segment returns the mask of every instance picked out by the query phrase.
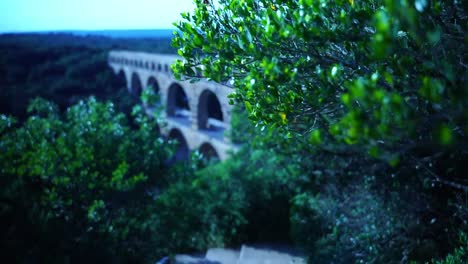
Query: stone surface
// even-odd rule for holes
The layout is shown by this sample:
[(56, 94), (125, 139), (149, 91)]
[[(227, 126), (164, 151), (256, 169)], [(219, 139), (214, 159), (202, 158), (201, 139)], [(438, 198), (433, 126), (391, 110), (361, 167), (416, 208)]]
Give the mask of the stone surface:
[(239, 258), (240, 252), (235, 250), (220, 248), (210, 248), (207, 252), (205, 258), (208, 260), (221, 263), (224, 264), (237, 264), (237, 262)]
[[(126, 80), (127, 88), (132, 94), (136, 94), (134, 85), (144, 89), (151, 84), (156, 85), (159, 89), (159, 96), (164, 107), (163, 116), (168, 112), (175, 112), (175, 107), (173, 97), (168, 98), (175, 93), (169, 93), (177, 86), (181, 87), (187, 97), (190, 110), (189, 114), (182, 122), (179, 117), (175, 116), (166, 117), (167, 122), (167, 126), (162, 127), (161, 132), (165, 135), (169, 135), (173, 130), (177, 130), (182, 133), (187, 143), (190, 150), (198, 150), (203, 144), (208, 144), (214, 149), (221, 160), (228, 158), (230, 151), (236, 150), (237, 146), (233, 145), (225, 135), (224, 131), (230, 129), (232, 107), (229, 103), (227, 96), (234, 91), (232, 88), (213, 82), (205, 81), (201, 81), (193, 83), (189, 81), (178, 81), (174, 78), (170, 69), (170, 65), (181, 57), (171, 55), (155, 54), (142, 52), (126, 51), (116, 51), (109, 52), (108, 62), (115, 74), (123, 74)], [(208, 107), (202, 103), (208, 91), (215, 95), (220, 105), (222, 116), (222, 125), (216, 124), (223, 129), (211, 129), (206, 124), (209, 118), (206, 113)], [(199, 126), (204, 123), (205, 128)]]
[(302, 258), (285, 253), (280, 252), (272, 250), (265, 249), (261, 249), (245, 246), (242, 246), (240, 255), (237, 264), (306, 264), (305, 260)]
[(208, 260), (204, 258), (196, 257), (188, 255), (176, 255), (175, 258), (175, 264), (222, 264), (222, 263), (211, 261)]
[(290, 253), (292, 249), (287, 247), (283, 248), (279, 251), (269, 247), (263, 247), (259, 248), (243, 245), (239, 251), (230, 249), (218, 248), (212, 248), (208, 249), (204, 258), (187, 255), (177, 255), (175, 264), (306, 264), (305, 259), (297, 255)]

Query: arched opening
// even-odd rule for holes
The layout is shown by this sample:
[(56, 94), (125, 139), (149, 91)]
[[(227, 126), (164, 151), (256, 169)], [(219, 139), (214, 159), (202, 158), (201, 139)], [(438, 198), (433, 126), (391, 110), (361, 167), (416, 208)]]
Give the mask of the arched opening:
[(154, 105), (159, 104), (160, 102), (160, 96), (159, 91), (160, 91), (158, 83), (155, 77), (152, 76), (148, 79), (146, 89), (150, 89), (151, 93), (146, 93), (150, 96), (147, 96), (146, 101), (145, 103), (151, 106)]
[(200, 146), (199, 151), (203, 156), (205, 159), (211, 161), (220, 160), (219, 156), (217, 152), (213, 146), (210, 143), (206, 142)]
[(136, 73), (133, 73), (131, 79), (131, 94), (136, 97), (139, 98), (140, 98), (142, 91), (142, 85), (141, 81), (139, 77)]
[(162, 66), (159, 62), (158, 67), (158, 71), (161, 72), (162, 70)]
[(206, 90), (201, 93), (199, 100), (198, 109), (198, 129), (220, 130), (224, 129), (225, 125), (224, 122), (223, 115), (220, 103), (217, 97), (211, 90)]
[(169, 139), (174, 140), (177, 142), (177, 149), (175, 153), (174, 158), (176, 161), (180, 161), (187, 160), (189, 156), (189, 148), (184, 136), (180, 130), (175, 128), (174, 128), (170, 131), (169, 135)]
[(190, 110), (188, 97), (181, 86), (177, 84), (172, 84), (169, 88), (168, 92), (167, 105), (167, 114), (168, 116), (177, 117), (183, 117), (188, 118), (190, 115)]
[(147, 87), (154, 89), (153, 90), (156, 94), (159, 93), (159, 86), (155, 77), (151, 76), (148, 80), (147, 85)]

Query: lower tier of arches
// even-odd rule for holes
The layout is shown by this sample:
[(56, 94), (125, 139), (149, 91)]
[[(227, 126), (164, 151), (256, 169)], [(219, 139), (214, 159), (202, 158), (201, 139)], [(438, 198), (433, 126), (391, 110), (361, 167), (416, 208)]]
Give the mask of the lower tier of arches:
[(177, 118), (167, 117), (166, 120), (167, 124), (161, 130), (162, 134), (166, 136), (167, 138), (172, 139), (178, 142), (178, 148), (176, 152), (176, 159), (179, 160), (186, 159), (191, 151), (199, 151), (205, 158), (224, 160), (228, 158), (231, 152), (236, 150), (236, 147), (229, 143), (225, 142), (223, 132), (219, 131), (199, 130), (194, 128), (188, 124), (181, 118)]

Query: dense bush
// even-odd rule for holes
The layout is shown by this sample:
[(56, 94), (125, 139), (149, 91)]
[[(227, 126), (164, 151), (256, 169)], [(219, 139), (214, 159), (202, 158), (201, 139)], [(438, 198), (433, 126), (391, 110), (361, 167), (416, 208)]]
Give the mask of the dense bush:
[(203, 252), (210, 247), (220, 247), (232, 244), (237, 241), (238, 230), (246, 221), (244, 213), (246, 200), (244, 188), (237, 179), (231, 178), (226, 175), (214, 175), (208, 172), (201, 171), (195, 175), (185, 179), (180, 179), (170, 184), (156, 201), (156, 207), (159, 215), (155, 218), (153, 227), (157, 230), (158, 235), (153, 238), (159, 242), (155, 243), (164, 245), (166, 254), (173, 254), (183, 252), (192, 252), (196, 251)]
[(152, 217), (157, 213), (154, 202), (156, 192), (165, 185), (166, 178), (170, 173), (165, 163), (172, 153), (170, 146), (154, 134), (155, 123), (140, 114), (134, 119), (134, 128), (130, 127), (124, 114), (116, 112), (112, 103), (100, 103), (93, 99), (81, 101), (61, 115), (54, 104), (41, 100), (34, 100), (29, 108), (30, 117), (22, 124), (16, 124), (13, 119), (2, 114), (0, 124), (1, 222), (6, 231), (2, 233), (2, 256), (6, 254), (17, 262), (27, 262), (56, 263), (85, 261), (92, 258), (115, 262), (154, 256), (149, 253), (155, 245), (148, 243), (149, 238), (158, 233), (148, 233), (152, 226)]
[(243, 143), (250, 142), (251, 137), (253, 132), (252, 122), (249, 122), (245, 108), (240, 105), (236, 105), (233, 107), (232, 114), (231, 125), (233, 129), (228, 130), (226, 136), (235, 144), (239, 144)]
[(406, 257), (402, 258), (400, 253), (407, 254), (400, 250), (405, 250), (412, 241), (400, 234), (411, 221), (409, 221), (413, 215), (404, 215), (392, 204), (386, 204), (379, 194), (372, 193), (366, 186), (356, 184), (350, 189), (331, 189), (323, 193), (314, 195), (305, 193), (300, 194), (293, 199), (294, 210), (291, 215), (293, 235), (303, 246), (307, 247), (314, 263), (393, 263), (406, 262)]
[(134, 118), (128, 122), (125, 115), (116, 111), (112, 103), (100, 103), (92, 98), (81, 102), (60, 113), (56, 105), (41, 99), (34, 100), (29, 107), (29, 116), (24, 123), (17, 123), (13, 118), (2, 115), (0, 122), (0, 140), (1, 222), (7, 229), (1, 237), (2, 256), (19, 262), (76, 263), (93, 259), (100, 262), (125, 263), (149, 263), (161, 257), (178, 253), (202, 251), (209, 247), (234, 246), (247, 242), (289, 242), (289, 200), (293, 192), (293, 175), (299, 175), (298, 166), (291, 163), (289, 158), (274, 154), (270, 151), (245, 147), (224, 163), (211, 164), (195, 153), (191, 162), (167, 165), (173, 152), (173, 145), (162, 140), (155, 132), (157, 124), (142, 114), (141, 108), (137, 107)]

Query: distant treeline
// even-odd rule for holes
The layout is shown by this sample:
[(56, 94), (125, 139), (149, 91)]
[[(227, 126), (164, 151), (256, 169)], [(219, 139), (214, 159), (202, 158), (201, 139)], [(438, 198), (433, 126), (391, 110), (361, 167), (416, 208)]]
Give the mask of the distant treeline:
[(160, 29), (158, 30), (108, 30), (86, 31), (69, 31), (71, 33), (83, 36), (102, 36), (116, 38), (133, 38), (131, 39), (138, 38), (171, 38), (175, 29)]
[(5, 34), (0, 36), (0, 113), (10, 114), (21, 119), (25, 117), (25, 110), (29, 100), (35, 97), (42, 97), (55, 102), (63, 109), (83, 98), (93, 95), (99, 98), (114, 99), (121, 98), (120, 94), (123, 90), (124, 84), (114, 76), (107, 64), (107, 53), (113, 49), (123, 49), (163, 53), (174, 53), (175, 51), (171, 46), (170, 37), (162, 38), (116, 39), (99, 36), (79, 36), (71, 34), (56, 33), (52, 34)]

